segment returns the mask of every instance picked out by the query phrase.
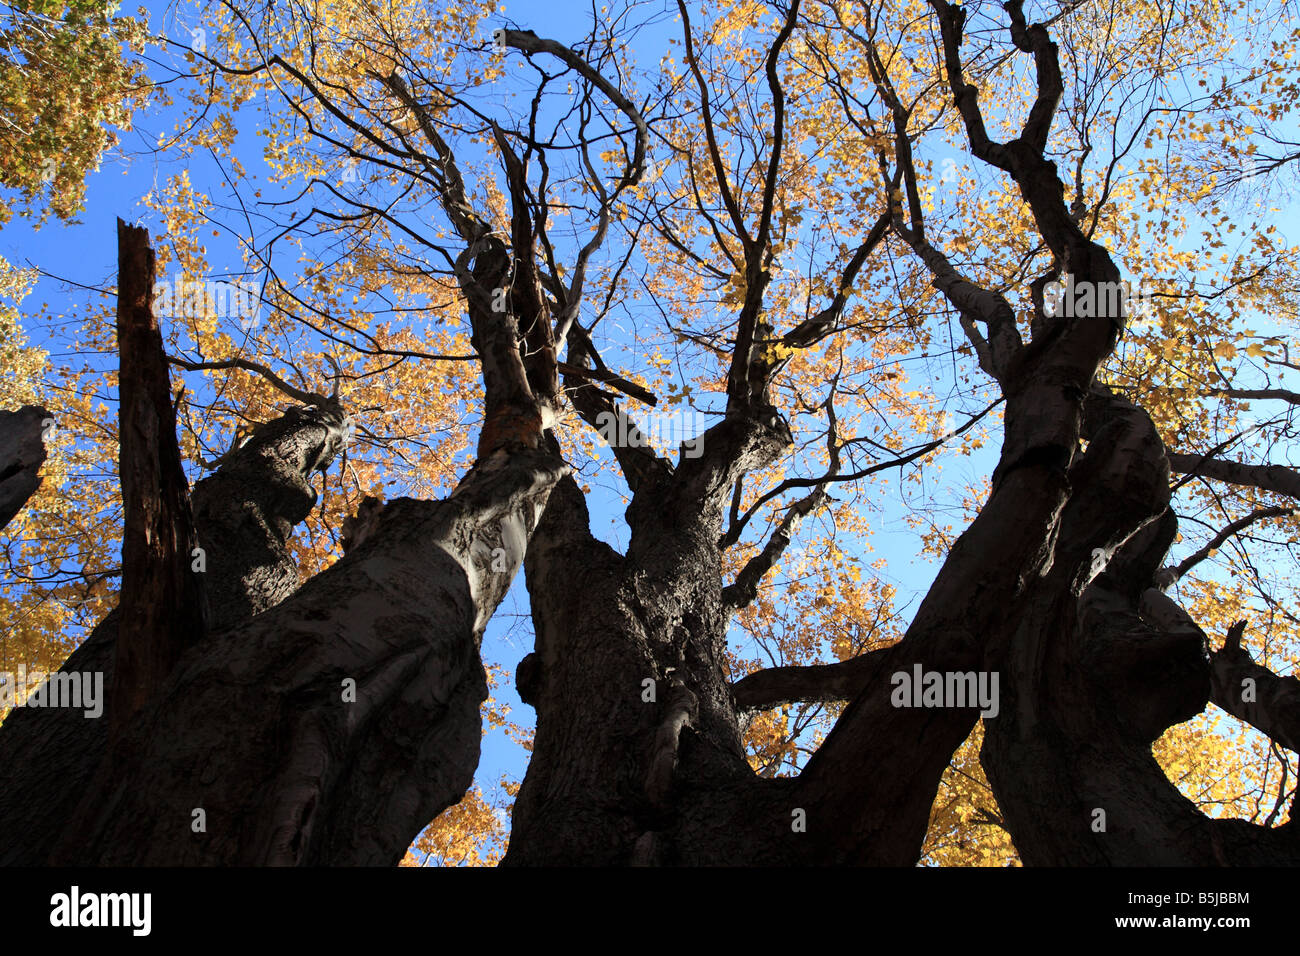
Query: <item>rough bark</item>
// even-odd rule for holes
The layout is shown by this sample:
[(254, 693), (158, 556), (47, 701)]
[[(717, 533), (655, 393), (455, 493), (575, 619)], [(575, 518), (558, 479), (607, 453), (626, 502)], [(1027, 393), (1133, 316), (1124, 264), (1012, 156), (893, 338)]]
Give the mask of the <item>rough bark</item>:
[(279, 603), (299, 586), (300, 572), (287, 545), (294, 526), (306, 518), (318, 498), (311, 482), (314, 472), (323, 471), (346, 443), (348, 417), (336, 403), (322, 407), (293, 407), (282, 417), (259, 426), (242, 446), (234, 450), (214, 473), (196, 483), (192, 495), (200, 545), (205, 551), (208, 591), (212, 630), (222, 629)]
[[(1168, 460), (1146, 414), (1103, 391), (1090, 391), (1094, 375), (1124, 328), (1124, 311), (1067, 321), (1044, 311), (1043, 284), (1062, 273), (1097, 287), (1118, 282), (1119, 272), (1106, 250), (1085, 235), (1065, 204), (1063, 184), (1044, 151), (1063, 84), (1055, 47), (1042, 24), (1027, 24), (1019, 0), (1006, 3), (1013, 44), (1034, 57), (1038, 94), (1018, 137), (1001, 144), (988, 137), (975, 88), (965, 80), (960, 53), (966, 10), (941, 0), (929, 0), (939, 19), (947, 78), (974, 154), (1015, 181), (1054, 260), (1053, 269), (1034, 283), (1033, 341), (1022, 346), (1007, 328), (1015, 316), (1004, 299), (961, 278), (938, 250), (926, 241), (905, 132), (899, 134), (899, 163), (912, 208), (910, 227), (895, 213), (896, 231), (917, 250), (954, 306), (986, 369), (1000, 382), (1007, 404), (1005, 436), (990, 498), (964, 539), (1004, 502), (1010, 506), (1004, 521), (1021, 509), (1031, 529), (1026, 541), (987, 539), (977, 552), (985, 563), (1018, 567), (1016, 587), (1003, 595), (1003, 613), (970, 615), (980, 632), (984, 670), (1001, 675), (1002, 701), (998, 717), (986, 720), (981, 758), (1017, 848), (1027, 863), (1220, 863), (1261, 853), (1276, 861), (1293, 852), (1274, 836), (1235, 821), (1210, 822), (1168, 782), (1150, 754), (1150, 742), (1169, 726), (1202, 709), (1209, 689), (1204, 637), (1191, 621), (1170, 624), (1148, 619), (1153, 604), (1147, 594), (1176, 527), (1168, 510)], [(878, 83), (905, 131), (907, 116), (885, 80)], [(956, 548), (927, 599), (933, 597), (957, 552)], [(1096, 581), (1098, 556), (1112, 564)], [(1011, 484), (1019, 485), (1015, 500), (1002, 497)], [(1090, 445), (1081, 455), (1078, 440), (1086, 435)]]
[(6, 526), (38, 489), (42, 480), (40, 469), (46, 458), (46, 451), (43, 441), (45, 422), (52, 420), (46, 410), (38, 406), (29, 405), (15, 411), (0, 411), (0, 528)]
[(1232, 628), (1223, 648), (1211, 656), (1211, 700), (1218, 706), (1234, 716), (1249, 723), (1278, 743), (1294, 752), (1300, 753), (1300, 678), (1280, 676), (1254, 662), (1240, 642), (1245, 621)]
[[(315, 470), (323, 470), (346, 441), (346, 417), (335, 401), (317, 407), (297, 408), (255, 429), (250, 438), (223, 458), (222, 467), (194, 487), (194, 512), (204, 551), (164, 554), (136, 545), (136, 574), (124, 583), (124, 589), (146, 587), (157, 570), (174, 575), (178, 561), (187, 573), (201, 575), (214, 599), (213, 627), (229, 627), (283, 600), (298, 586), (298, 570), (287, 544), (294, 525), (304, 519), (317, 498), (309, 480)], [(45, 862), (60, 833), (77, 817), (77, 807), (97, 771), (102, 771), (109, 744), (105, 721), (84, 718), (80, 711), (61, 708), (19, 709), (10, 714), (0, 734), (0, 862), (34, 864)], [(151, 254), (143, 230), (122, 233), (123, 385), (123, 458), (137, 475), (132, 488), (137, 510), (156, 518), (160, 509), (148, 507), (151, 479), (179, 464), (174, 435), (160, 432), (171, 413), (161, 341), (147, 308), (153, 280)], [(106, 713), (114, 713), (116, 660), (120, 654), (118, 638), (123, 607), (110, 613), (60, 668), (60, 673), (102, 672), (108, 698)], [(163, 484), (170, 489), (170, 507), (188, 498), (173, 472)], [(155, 535), (150, 527), (149, 542), (176, 539)], [(181, 623), (193, 608), (180, 607)]]
[(520, 694), (539, 711), (532, 758), (515, 804), (507, 864), (619, 864), (677, 862), (725, 861), (730, 848), (680, 845), (672, 837), (683, 788), (734, 789), (754, 780), (744, 756), (725, 661), (725, 633), (729, 612), (723, 603), (718, 542), (723, 500), (738, 474), (772, 459), (790, 438), (783, 422), (772, 414), (730, 417), (704, 435), (704, 454), (675, 468), (647, 469), (627, 513), (634, 534), (625, 557), (590, 535), (585, 502), (574, 481), (561, 482), (530, 545), (525, 566), (533, 609), (536, 649), (519, 669)]
[(165, 679), (185, 648), (202, 639), (207, 629), (207, 602), (201, 579), (191, 563), (196, 544), (189, 490), (177, 441), (168, 366), (152, 307), (155, 266), (147, 231), (118, 221), (119, 266), (117, 329), (120, 362), (119, 467), (123, 506), (122, 580), (109, 722), (112, 735), (117, 736)]
[[(314, 410), (296, 409), (256, 429), (248, 441), (229, 455), (217, 472), (197, 483), (192, 494), (199, 540), (208, 553), (205, 574), (216, 629), (235, 625), (251, 614), (277, 604), (297, 587), (298, 573), (287, 545), (292, 526), (303, 519), (316, 498), (309, 482), (309, 465), (323, 466), (335, 447), (338, 430)], [(85, 719), (81, 711), (64, 708), (16, 708), (0, 728), (0, 865), (38, 865), (46, 862), (54, 843), (70, 819), (106, 752), (109, 738), (105, 719)], [(115, 609), (100, 622), (60, 668), (59, 673), (103, 673), (105, 689), (111, 694), (119, 612)]]
[[(449, 500), (433, 503), (398, 498), (385, 507), (374, 535), (279, 605), (191, 650), (180, 662), (162, 697), (131, 726), (123, 767), (100, 768), (81, 806), (81, 824), (66, 833), (52, 855), (52, 861), (103, 864), (393, 864), (424, 825), (466, 791), (477, 763), (485, 679), (477, 651), (482, 629), (505, 592), (550, 488), (563, 469), (550, 455), (504, 454), (472, 469)], [(504, 548), (511, 570), (492, 572), (493, 548)], [(196, 809), (206, 816), (206, 832), (193, 832)], [(232, 715), (238, 715), (238, 735), (229, 734)], [(355, 680), (355, 701), (344, 685)]]
[[(190, 646), (151, 701), (134, 716), (106, 760), (68, 758), (89, 780), (48, 857), (51, 862), (190, 864), (395, 863), (422, 826), (465, 793), (477, 764), (485, 680), (477, 649), (484, 626), (504, 595), (563, 463), (538, 447), (552, 397), (545, 392), (548, 355), (522, 352), (519, 314), (492, 311), (490, 291), (510, 269), (510, 251), (467, 218), (477, 253), (473, 269), (462, 272), (476, 347), (483, 361), (489, 413), (479, 444), (479, 459), (446, 502), (394, 501), (382, 510), (369, 534), (339, 562), (278, 605), (297, 580), (285, 546), (289, 531), (315, 501), (307, 478), (341, 446), (345, 417), (332, 402), (263, 426), (194, 492), (207, 556), (226, 629)], [(144, 562), (153, 573), (169, 567), (170, 555), (152, 554)], [(106, 626), (83, 658), (112, 642)], [(29, 755), (40, 729), (14, 744)], [(237, 715), (239, 733), (230, 738), (231, 715)], [(123, 268), (149, 268), (147, 257)], [(546, 336), (532, 329), (532, 346)]]
[[(628, 510), (633, 537), (625, 557), (590, 536), (582, 495), (567, 481), (555, 493), (525, 561), (538, 644), (519, 670), (519, 692), (539, 713), (532, 758), (515, 806), (508, 864), (738, 864), (853, 863), (910, 865), (917, 858), (938, 779), (977, 718), (975, 709), (939, 711), (895, 708), (890, 702), (890, 674), (921, 662), (927, 669), (974, 670), (980, 663), (975, 629), (983, 621), (1002, 621), (1024, 566), (986, 561), (986, 545), (1002, 540), (1009, 554), (1034, 550), (1043, 540), (1026, 520), (1020, 472), (1009, 478), (1000, 502), (963, 536), (903, 643), (854, 668), (859, 693), (799, 779), (760, 780), (744, 759), (735, 699), (723, 666), (727, 616), (717, 543), (717, 479), (694, 486), (689, 462), (661, 481), (645, 479)], [(747, 459), (712, 431), (705, 438), (701, 474), (730, 459), (738, 470), (766, 459), (771, 447)], [(889, 773), (854, 773), (851, 768), (888, 767)], [(643, 699), (647, 679), (654, 682), (655, 701)], [(806, 833), (792, 826), (798, 812), (807, 820)], [(666, 787), (661, 767), (676, 765)], [(574, 590), (565, 583), (581, 579), (585, 587)], [(699, 497), (677, 497), (688, 486)], [(761, 671), (748, 686), (762, 686)]]

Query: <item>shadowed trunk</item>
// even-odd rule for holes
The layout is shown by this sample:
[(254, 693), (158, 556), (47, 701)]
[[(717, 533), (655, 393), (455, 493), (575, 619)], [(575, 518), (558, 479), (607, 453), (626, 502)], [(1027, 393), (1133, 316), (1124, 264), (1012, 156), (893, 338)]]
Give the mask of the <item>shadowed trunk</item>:
[(1151, 742), (1170, 726), (1202, 711), (1210, 688), (1204, 635), (1190, 620), (1162, 619), (1161, 606), (1177, 607), (1150, 587), (1177, 529), (1169, 504), (1169, 471), (1161, 442), (1144, 412), (1119, 398), (1095, 390), (1088, 406), (1088, 450), (1069, 468), (1069, 495), (1056, 530), (1052, 565), (1026, 588), (1010, 626), (990, 636), (989, 661), (1001, 671), (1005, 697), (999, 718), (986, 721), (981, 759), (1018, 852), (1027, 865), (1222, 865), (1249, 860), (1233, 850), (1252, 828), (1211, 822), (1167, 780), (1151, 753)]
[(0, 528), (6, 526), (38, 489), (42, 480), (39, 470), (47, 457), (43, 439), (47, 422), (54, 423), (43, 408), (29, 405), (15, 411), (0, 411)]
[(202, 584), (192, 564), (196, 541), (186, 479), (178, 445), (168, 366), (159, 329), (152, 311), (155, 263), (146, 230), (118, 222), (119, 266), (117, 328), (120, 361), (119, 468), (123, 508), (122, 579), (112, 687), (113, 705), (108, 712), (111, 735), (116, 738), (164, 680), (185, 648), (202, 640), (207, 628), (207, 602)]
[[(135, 723), (125, 745), (129, 756), (120, 769), (101, 767), (82, 804), (85, 820), (56, 847), (52, 860), (102, 864), (393, 864), (424, 825), (465, 793), (477, 764), (481, 729), (479, 706), (488, 692), (477, 649), (484, 625), (503, 595), (559, 468), (549, 457), (540, 455), (510, 467), (476, 466), (446, 502), (399, 499), (385, 506), (370, 537), (279, 605), (211, 639), (182, 658), (161, 699)], [(493, 548), (503, 548), (514, 564), (510, 572), (491, 571)], [(238, 736), (229, 734), (230, 714), (238, 714)]]
[(537, 650), (520, 664), (517, 679), (520, 696), (539, 711), (532, 758), (515, 804), (507, 864), (639, 864), (701, 861), (697, 853), (723, 863), (712, 846), (675, 846), (670, 839), (682, 788), (743, 785), (753, 776), (744, 755), (725, 663), (726, 608), (723, 604), (717, 529), (717, 475), (705, 477), (715, 465), (749, 467), (771, 458), (782, 445), (764, 428), (732, 422), (711, 431), (714, 442), (733, 446), (715, 459), (682, 465), (672, 476), (646, 480), (628, 511), (634, 534), (626, 557), (590, 536), (584, 499), (573, 480), (562, 481), (529, 548), (526, 564)]
[[(477, 764), (486, 684), (478, 650), (484, 626), (508, 589), (551, 488), (567, 469), (557, 457), (537, 450), (542, 417), (535, 411), (514, 422), (505, 407), (490, 441), (480, 441), (480, 458), (445, 502), (399, 499), (385, 506), (343, 559), (299, 590), (287, 538), (315, 501), (308, 476), (326, 465), (345, 440), (346, 418), (336, 404), (324, 402), (262, 426), (193, 492), (202, 556), (195, 559), (219, 600), (217, 630), (189, 648), (110, 751), (101, 723), (65, 709), (16, 711), (1, 730), (0, 857), (9, 862), (194, 864), (395, 863), (421, 828), (464, 794)], [(112, 613), (63, 668), (100, 670), (112, 681), (122, 611)], [(504, 365), (521, 360), (509, 332), (498, 337)], [(508, 265), (503, 251), (479, 259), (495, 268), (491, 281)], [(148, 573), (174, 556), (149, 553), (143, 560)], [(529, 398), (525, 389), (515, 394), (515, 406)]]
[[(292, 409), (283, 417), (258, 427), (248, 441), (229, 456), (215, 474), (196, 483), (192, 497), (198, 536), (207, 553), (204, 575), (209, 593), (220, 597), (212, 603), (215, 628), (234, 626), (253, 612), (277, 604), (298, 587), (297, 570), (287, 544), (294, 524), (304, 519), (315, 500), (307, 465), (324, 462), (343, 435), (340, 424), (315, 410)], [(108, 740), (106, 720), (84, 718), (80, 710), (66, 708), (14, 709), (0, 728), (0, 865), (44, 863), (60, 830), (65, 826), (106, 751)], [(111, 692), (119, 613), (115, 608), (100, 622), (60, 668), (59, 674), (103, 673), (105, 687)], [(290, 573), (266, 573), (267, 568), (288, 569)]]

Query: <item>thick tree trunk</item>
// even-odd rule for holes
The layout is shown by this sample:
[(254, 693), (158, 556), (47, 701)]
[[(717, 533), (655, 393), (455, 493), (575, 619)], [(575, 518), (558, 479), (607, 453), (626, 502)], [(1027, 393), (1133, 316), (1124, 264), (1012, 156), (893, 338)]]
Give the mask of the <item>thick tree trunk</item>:
[(566, 479), (555, 493), (526, 560), (536, 639), (536, 652), (519, 667), (520, 696), (539, 711), (532, 758), (516, 801), (507, 864), (598, 865), (687, 861), (692, 852), (711, 854), (710, 846), (674, 847), (664, 832), (672, 828), (677, 790), (684, 786), (715, 787), (743, 784), (754, 776), (745, 759), (724, 665), (726, 619), (715, 537), (685, 523), (625, 558), (589, 535), (585, 504), (576, 484)]
[[(1028, 865), (1171, 865), (1196, 866), (1300, 863), (1295, 826), (1270, 830), (1239, 820), (1210, 820), (1171, 784), (1151, 754), (1151, 744), (1165, 729), (1202, 711), (1212, 687), (1205, 636), (1184, 612), (1151, 585), (1178, 527), (1169, 507), (1168, 468), (1163, 448), (1147, 415), (1122, 399), (1093, 395), (1088, 450), (1069, 471), (1071, 493), (1054, 536), (1054, 561), (1014, 605), (1012, 625), (989, 641), (989, 665), (1001, 670), (1005, 698), (998, 718), (986, 721), (981, 759), (1020, 857)], [(1102, 572), (1093, 556), (1098, 549), (1112, 556)]]
[(790, 437), (782, 422), (770, 415), (756, 418), (732, 417), (705, 433), (702, 458), (683, 461), (676, 470), (646, 466), (627, 514), (634, 533), (626, 557), (591, 537), (584, 498), (573, 481), (562, 481), (529, 548), (525, 565), (533, 610), (537, 649), (519, 666), (519, 694), (539, 711), (532, 758), (514, 807), (511, 841), (505, 862), (512, 864), (613, 864), (720, 861), (729, 849), (681, 845), (672, 838), (683, 790), (709, 792), (747, 786), (754, 779), (743, 752), (726, 666), (725, 633), (730, 610), (723, 604), (718, 543), (723, 501), (736, 476), (774, 458)]
[[(530, 546), (526, 563), (537, 647), (518, 669), (519, 692), (538, 712), (532, 757), (515, 805), (507, 864), (647, 864), (912, 863), (918, 853), (938, 777), (976, 719), (972, 710), (939, 714), (890, 707), (888, 673), (930, 652), (956, 666), (978, 660), (954, 592), (939, 594), (918, 619), (917, 636), (882, 661), (878, 672), (799, 779), (758, 779), (745, 758), (735, 698), (726, 668), (725, 635), (731, 608), (721, 579), (720, 528), (724, 501), (737, 477), (779, 455), (790, 435), (770, 409), (732, 416), (703, 435), (701, 458), (683, 459), (675, 469), (624, 449), (625, 472), (634, 475), (634, 495), (627, 514), (633, 537), (623, 556), (590, 535), (585, 504), (575, 484), (562, 481)], [(890, 766), (896, 773), (863, 776), (852, 767)], [(973, 593), (989, 580), (976, 574), (963, 585)], [(1000, 608), (996, 594), (986, 604)]]
[[(191, 650), (180, 662), (160, 699), (131, 726), (121, 767), (100, 767), (81, 805), (79, 825), (69, 829), (51, 857), (54, 861), (105, 864), (393, 864), (422, 827), (464, 794), (477, 766), (485, 677), (477, 652), (483, 628), (504, 593), (561, 465), (547, 455), (518, 453), (508, 466), (499, 459), (475, 467), (446, 502), (393, 501), (385, 507), (371, 537), (279, 605)], [(506, 556), (507, 571), (493, 571), (496, 547)]]
[[(308, 481), (311, 466), (323, 463), (343, 436), (341, 422), (317, 410), (294, 409), (281, 418), (260, 426), (243, 446), (233, 452), (215, 474), (197, 483), (192, 494), (198, 537), (206, 551), (204, 574), (209, 593), (218, 596), (211, 609), (215, 627), (233, 626), (257, 611), (277, 604), (297, 587), (297, 570), (287, 544), (294, 524), (305, 518), (316, 497)], [(45, 862), (59, 834), (67, 827), (109, 744), (105, 719), (86, 719), (80, 710), (65, 708), (16, 708), (0, 728), (0, 865), (38, 865)], [(110, 696), (120, 613), (115, 609), (98, 625), (59, 669), (60, 674), (101, 673)]]
[[(568, 470), (556, 455), (539, 450), (543, 417), (522, 382), (522, 357), (501, 315), (471, 308), (498, 354), (492, 377), (514, 381), (513, 402), (492, 404), (494, 428), (480, 440), (480, 458), (445, 502), (391, 501), (343, 559), (291, 595), (298, 577), (287, 550), (288, 535), (315, 502), (308, 476), (326, 464), (344, 441), (346, 418), (331, 399), (263, 426), (193, 493), (201, 554), (185, 554), (185, 571), (201, 569), (218, 601), (215, 632), (192, 644), (162, 678), (152, 670), (147, 685), (156, 689), (108, 748), (103, 728), (66, 711), (19, 712), (0, 733), (0, 772), (6, 773), (0, 852), (10, 862), (189, 864), (394, 863), (422, 827), (465, 793), (477, 764), (486, 681), (478, 653), (483, 628), (510, 586), (553, 484)], [(119, 610), (99, 627), (64, 667), (119, 671), (123, 642), (114, 639), (127, 617)], [(174, 571), (178, 548), (139, 555), (145, 583)], [(131, 318), (148, 318), (147, 299), (131, 280)], [(188, 611), (164, 601), (176, 614), (154, 614), (162, 634)], [(479, 257), (494, 268), (491, 280), (508, 265), (504, 255)], [(149, 465), (138, 443), (128, 458), (136, 471)], [(132, 486), (147, 512), (149, 481)], [(157, 361), (139, 376), (157, 385)], [(134, 422), (140, 401), (123, 401)], [(180, 539), (177, 535), (145, 535), (147, 541)]]
[[(108, 748), (107, 720), (87, 718), (82, 709), (62, 707), (29, 708), (16, 707), (0, 726), (0, 866), (38, 866), (46, 863), (54, 843), (68, 825), (88, 783)], [(102, 674), (105, 694), (110, 690), (119, 614), (114, 608), (59, 668), (58, 674)]]

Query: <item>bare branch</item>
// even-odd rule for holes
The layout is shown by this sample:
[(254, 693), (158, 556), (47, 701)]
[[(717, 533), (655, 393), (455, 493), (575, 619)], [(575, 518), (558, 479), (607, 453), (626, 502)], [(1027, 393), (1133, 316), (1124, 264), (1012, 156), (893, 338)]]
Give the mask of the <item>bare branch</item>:
[(248, 359), (236, 358), (199, 362), (194, 362), (174, 356), (167, 356), (166, 360), (171, 364), (189, 371), (210, 370), (225, 370), (236, 368), (258, 374), (286, 396), (303, 405), (324, 408), (337, 404), (337, 365), (335, 365), (336, 375), (334, 395), (330, 396), (304, 390), (290, 384), (265, 365)]
[(1291, 750), (1300, 753), (1300, 681), (1293, 677), (1282, 677), (1255, 663), (1241, 645), (1241, 638), (1246, 626), (1246, 621), (1238, 621), (1230, 630), (1224, 648), (1211, 656), (1211, 700), (1218, 706), (1255, 727), (1272, 739)]
[(799, 702), (834, 703), (853, 699), (875, 672), (888, 648), (882, 648), (845, 661), (829, 664), (802, 666), (783, 666), (763, 669), (748, 675), (731, 685), (738, 711), (766, 710)]
[(1161, 580), (1163, 586), (1168, 587), (1182, 577), (1192, 568), (1207, 558), (1229, 538), (1257, 521), (1294, 513), (1296, 509), (1291, 507), (1269, 507), (1255, 510), (1250, 514), (1234, 521), (1221, 530), (1208, 542), (1203, 547), (1176, 566), (1164, 569), (1165, 575)]
[(1212, 389), (1203, 394), (1209, 396), (1220, 396), (1241, 399), (1274, 399), (1281, 400), (1294, 405), (1300, 405), (1300, 393), (1278, 388), (1254, 389), (1244, 389), (1225, 387)]
[(797, 531), (804, 518), (816, 511), (828, 499), (822, 487), (818, 486), (809, 494), (791, 506), (761, 552), (749, 561), (739, 573), (735, 582), (723, 588), (722, 599), (724, 607), (732, 612), (749, 604), (756, 598), (759, 583), (776, 563), (789, 545), (792, 537)]
[(1207, 456), (1171, 452), (1168, 456), (1171, 469), (1181, 474), (1225, 481), (1232, 484), (1254, 487), (1300, 499), (1300, 472), (1286, 466), (1270, 464), (1261, 465), (1244, 463)]

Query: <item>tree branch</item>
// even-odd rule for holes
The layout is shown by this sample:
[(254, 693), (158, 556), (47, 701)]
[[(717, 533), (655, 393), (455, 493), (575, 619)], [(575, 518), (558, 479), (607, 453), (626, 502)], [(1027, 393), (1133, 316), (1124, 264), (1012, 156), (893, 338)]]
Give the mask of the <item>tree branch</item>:
[(1230, 630), (1223, 649), (1211, 655), (1211, 699), (1215, 704), (1234, 716), (1249, 723), (1275, 741), (1293, 751), (1300, 754), (1300, 681), (1293, 677), (1281, 677), (1254, 662), (1240, 643), (1247, 623), (1239, 620)]
[(756, 598), (759, 584), (779, 559), (789, 545), (792, 535), (796, 533), (804, 518), (817, 510), (828, 497), (822, 487), (818, 486), (809, 494), (790, 507), (760, 553), (751, 559), (738, 574), (735, 582), (723, 588), (722, 595), (723, 606), (730, 613), (748, 605)]
[(251, 372), (261, 376), (282, 393), (303, 405), (324, 408), (337, 403), (337, 399), (296, 387), (286, 381), (267, 366), (255, 361), (241, 358), (196, 362), (173, 356), (166, 356), (166, 362), (189, 371), (208, 370), (225, 370), (236, 368)]
[(1208, 396), (1220, 396), (1241, 399), (1274, 399), (1281, 400), (1294, 405), (1300, 405), (1300, 394), (1289, 390), (1277, 388), (1255, 389), (1245, 389), (1226, 387), (1209, 389), (1204, 394)]
[(880, 658), (888, 649), (882, 648), (841, 662), (806, 666), (783, 666), (763, 669), (747, 675), (731, 685), (738, 711), (766, 710), (800, 702), (834, 703), (854, 699), (879, 666)]
[(1256, 509), (1252, 513), (1234, 521), (1221, 530), (1204, 546), (1174, 567), (1164, 569), (1167, 575), (1160, 582), (1165, 587), (1169, 587), (1188, 572), (1193, 567), (1207, 558), (1229, 538), (1255, 522), (1269, 518), (1292, 514), (1296, 508), (1279, 506), (1268, 508)]
[(1191, 476), (1197, 476), (1219, 480), (1238, 485), (1253, 487), (1300, 499), (1300, 472), (1282, 465), (1257, 465), (1193, 454), (1169, 453), (1168, 457), (1172, 471)]

